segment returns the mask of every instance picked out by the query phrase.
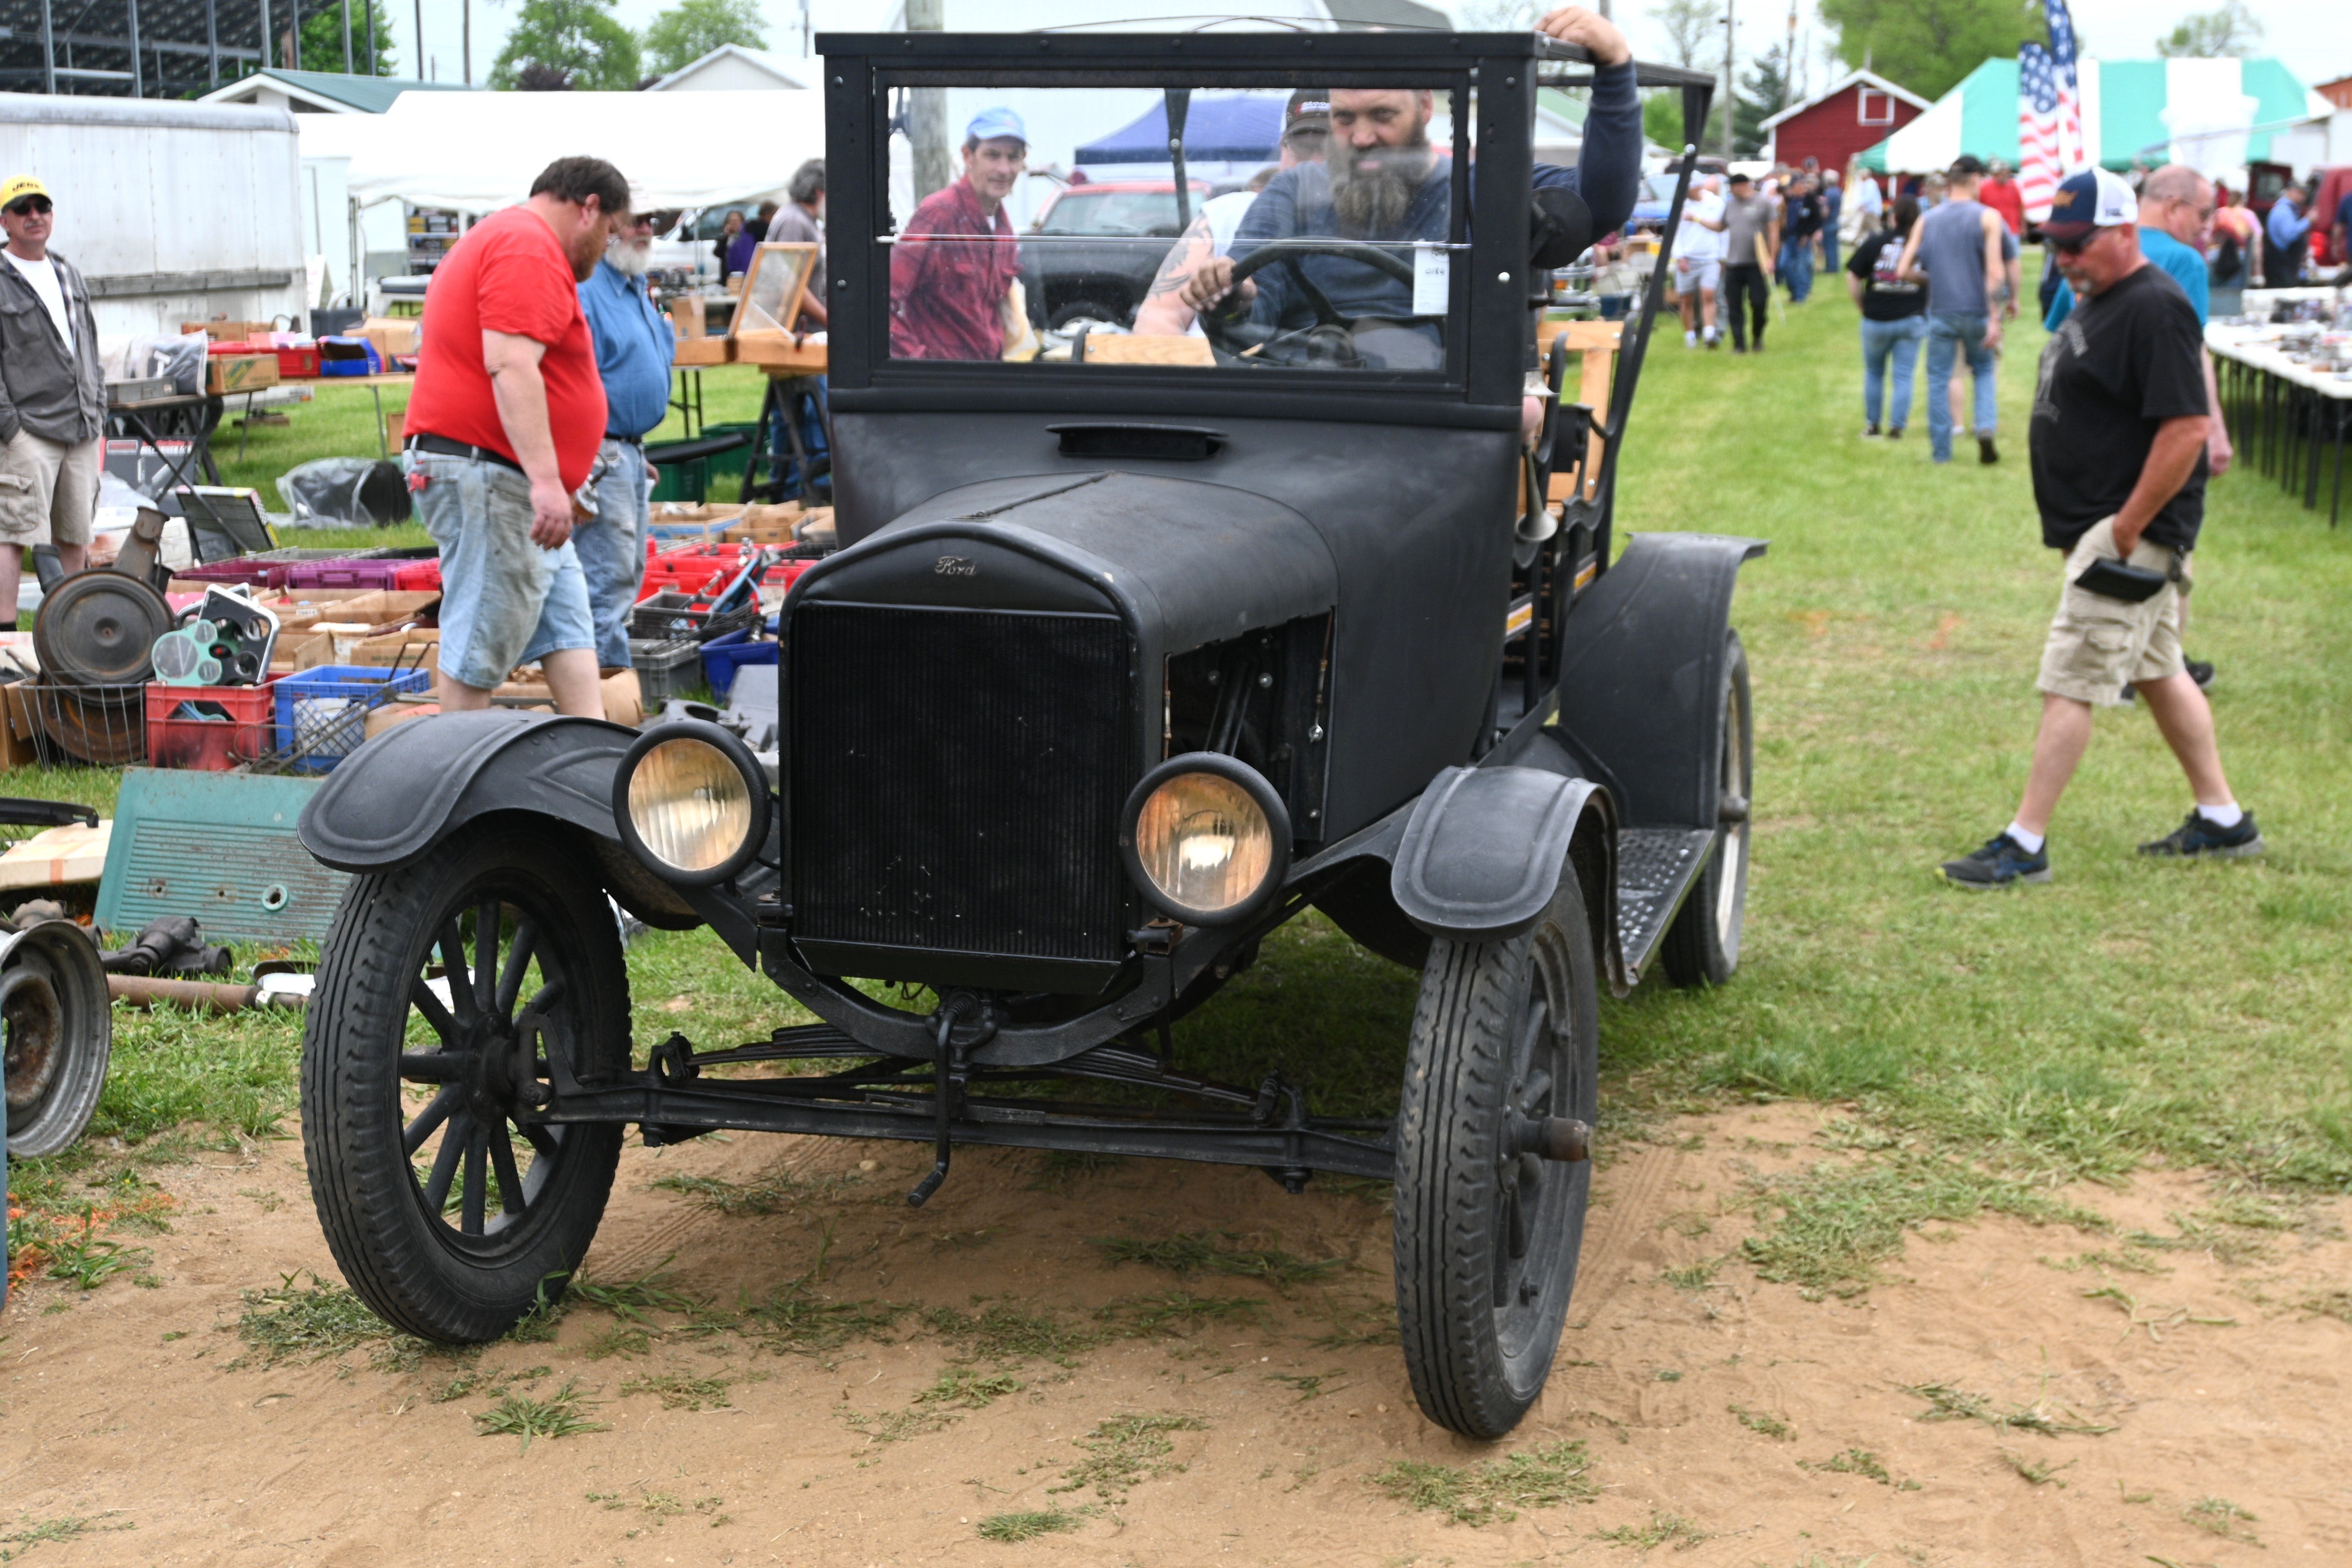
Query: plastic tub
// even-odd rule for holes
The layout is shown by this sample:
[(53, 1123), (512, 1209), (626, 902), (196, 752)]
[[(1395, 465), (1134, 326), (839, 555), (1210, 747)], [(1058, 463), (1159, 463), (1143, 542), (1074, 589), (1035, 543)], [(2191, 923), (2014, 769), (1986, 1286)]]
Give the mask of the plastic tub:
[(439, 559), (395, 563), (394, 580), (392, 585), (395, 590), (438, 592), (444, 587)]
[(738, 670), (746, 666), (776, 664), (779, 660), (780, 644), (770, 641), (750, 641), (751, 632), (744, 630), (727, 634), (701, 646), (702, 665), (709, 687), (721, 704), (728, 700)]
[(297, 773), (323, 773), (331, 770), (363, 742), (363, 712), (400, 693), (422, 693), (431, 687), (431, 671), (423, 668), (397, 671), (386, 667), (330, 665), (281, 677), (272, 683), (280, 744), (300, 750), (291, 765)]
[(194, 687), (150, 682), (145, 692), (145, 714), (148, 762), (157, 767), (224, 772), (268, 754), (275, 747), (275, 698), (271, 683), (235, 687)]
[(404, 563), (390, 561), (343, 559), (294, 563), (289, 570), (286, 586), (297, 589), (318, 590), (327, 589), (394, 590), (403, 586), (398, 581)]
[(657, 639), (632, 637), (629, 642), (631, 663), (638, 677), (642, 703), (649, 710), (674, 698), (684, 696), (700, 678), (699, 645), (691, 636)]

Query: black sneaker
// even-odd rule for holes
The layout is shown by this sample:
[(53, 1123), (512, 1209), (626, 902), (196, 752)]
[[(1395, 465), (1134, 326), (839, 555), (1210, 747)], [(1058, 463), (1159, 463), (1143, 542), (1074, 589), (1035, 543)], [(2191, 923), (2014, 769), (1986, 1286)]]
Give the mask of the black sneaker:
[(1881, 426), (1875, 423), (1870, 423), (1863, 433), (1864, 438), (1879, 438), (1882, 434)]
[(1972, 890), (1984, 890), (2022, 882), (2047, 882), (2052, 879), (2046, 838), (2042, 849), (2030, 854), (2004, 831), (1967, 857), (1943, 863), (1937, 872), (1949, 884)]
[(1979, 442), (1981, 464), (1987, 466), (1998, 464), (1999, 457), (1993, 438), (1990, 437), (1979, 437)]
[(2263, 854), (2266, 847), (2250, 813), (2242, 816), (2237, 824), (2227, 829), (2219, 827), (2193, 808), (2179, 827), (2162, 838), (2138, 846), (2138, 853), (2143, 856), (2169, 857), (2241, 858)]
[(2200, 689), (2210, 687), (2215, 676), (2215, 666), (2212, 662), (2184, 659), (2184, 665), (2186, 671)]
[(1905, 426), (1898, 425), (1891, 427), (1886, 433), (1886, 438), (1890, 440), (1900, 439), (1905, 433)]

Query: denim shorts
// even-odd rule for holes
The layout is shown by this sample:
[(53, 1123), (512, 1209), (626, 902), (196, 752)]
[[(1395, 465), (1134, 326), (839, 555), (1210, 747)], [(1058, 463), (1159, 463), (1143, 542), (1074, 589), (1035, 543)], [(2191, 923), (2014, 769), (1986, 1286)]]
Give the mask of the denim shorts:
[(547, 551), (530, 539), (532, 513), (527, 479), (518, 471), (485, 460), (410, 451), (404, 466), (425, 482), (415, 497), (418, 517), (441, 550), (443, 589), (439, 668), (443, 674), (467, 686), (494, 689), (515, 668), (557, 651), (593, 648), (595, 642), (585, 581), (571, 542)]

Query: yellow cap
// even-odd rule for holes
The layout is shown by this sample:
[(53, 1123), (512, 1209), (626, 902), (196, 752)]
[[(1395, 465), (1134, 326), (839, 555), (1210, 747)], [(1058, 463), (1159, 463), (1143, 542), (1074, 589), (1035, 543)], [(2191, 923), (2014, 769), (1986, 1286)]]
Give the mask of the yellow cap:
[(20, 174), (7, 179), (5, 184), (0, 184), (0, 210), (12, 205), (19, 200), (30, 196), (50, 197), (50, 194), (40, 180), (31, 175)]

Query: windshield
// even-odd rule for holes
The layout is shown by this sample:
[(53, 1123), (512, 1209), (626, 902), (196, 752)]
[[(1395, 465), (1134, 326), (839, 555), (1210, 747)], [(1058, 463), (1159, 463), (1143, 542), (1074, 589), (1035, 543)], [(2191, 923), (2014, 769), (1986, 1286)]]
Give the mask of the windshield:
[(1255, 372), (1276, 366), (1348, 372), (1442, 374), (1466, 294), (1454, 274), (1465, 251), (1452, 90), (1405, 87), (1249, 92), (1175, 88), (1000, 89), (950, 87), (899, 89), (895, 93), (891, 209), (908, 216), (880, 240), (890, 247), (890, 356), (895, 360), (1157, 365)]

